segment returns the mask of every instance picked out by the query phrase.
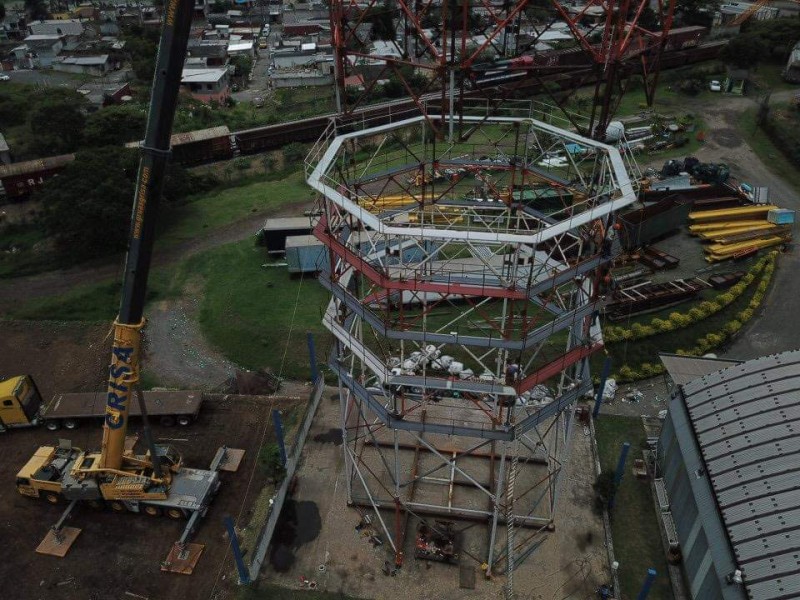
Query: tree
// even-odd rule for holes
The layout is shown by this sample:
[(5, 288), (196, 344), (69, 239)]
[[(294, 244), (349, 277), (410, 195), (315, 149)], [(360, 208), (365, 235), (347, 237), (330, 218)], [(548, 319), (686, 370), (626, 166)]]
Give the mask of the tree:
[(129, 53), (133, 69), (137, 78), (144, 81), (152, 81), (155, 65), (155, 61), (157, 52), (158, 32), (143, 28), (137, 25), (130, 25), (125, 29), (123, 37), (126, 43), (125, 50)]
[(721, 3), (720, 0), (676, 0), (675, 7), (675, 12), (680, 15), (680, 22), (687, 26), (694, 25), (710, 27), (712, 23), (713, 17), (715, 11)]
[(364, 20), (371, 23), (371, 36), (373, 40), (384, 40), (389, 41), (395, 39), (395, 29), (393, 15), (396, 9), (392, 6), (388, 0), (385, 0), (381, 6), (372, 8), (368, 10)]
[(760, 60), (764, 58), (768, 50), (764, 41), (758, 35), (748, 34), (746, 35), (740, 35), (730, 40), (720, 54), (720, 58), (725, 62), (733, 65), (738, 68), (750, 68), (756, 66)]
[(74, 151), (78, 146), (82, 138), (85, 117), (81, 109), (81, 101), (65, 97), (54, 97), (45, 99), (39, 102), (29, 115), (30, 129), (33, 135), (32, 148), (40, 154), (45, 155), (63, 154)]
[(0, 22), (1, 22), (5, 19), (6, 13), (5, 3), (0, 2)]
[[(78, 152), (75, 161), (69, 164), (58, 176), (47, 181), (36, 194), (44, 209), (44, 222), (47, 232), (55, 240), (56, 246), (77, 260), (97, 257), (124, 250), (127, 244), (138, 163), (138, 154), (136, 150), (117, 147), (106, 147)], [(190, 191), (191, 184), (185, 170), (179, 166), (170, 165), (164, 188), (164, 200), (168, 203), (183, 197)]]
[(253, 61), (251, 57), (246, 55), (237, 55), (232, 57), (230, 62), (235, 67), (235, 76), (242, 77), (246, 77), (252, 69), (253, 65)]
[(26, 13), (30, 20), (47, 20), (50, 16), (44, 0), (25, 0), (24, 5)]
[(91, 114), (87, 119), (84, 134), (84, 145), (91, 147), (99, 147), (111, 145), (122, 145), (128, 142), (141, 140), (144, 134), (146, 122), (146, 112), (142, 109), (132, 106), (111, 106)]

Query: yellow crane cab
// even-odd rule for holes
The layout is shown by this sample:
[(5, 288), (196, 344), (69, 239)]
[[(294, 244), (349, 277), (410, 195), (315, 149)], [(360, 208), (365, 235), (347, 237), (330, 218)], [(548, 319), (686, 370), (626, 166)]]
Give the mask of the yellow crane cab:
[(37, 426), (42, 421), (40, 412), (42, 403), (41, 395), (32, 378), (26, 374), (9, 378), (0, 382), (0, 432), (4, 432), (11, 428)]

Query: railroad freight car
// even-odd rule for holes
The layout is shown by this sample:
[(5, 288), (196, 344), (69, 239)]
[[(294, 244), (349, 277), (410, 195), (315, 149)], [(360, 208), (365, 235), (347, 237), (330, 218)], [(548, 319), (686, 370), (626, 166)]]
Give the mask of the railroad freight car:
[(708, 33), (708, 28), (701, 26), (688, 26), (671, 29), (667, 37), (667, 41), (664, 48), (666, 52), (673, 51), (682, 50), (699, 46)]
[(46, 181), (61, 172), (75, 158), (74, 154), (63, 155), (0, 166), (0, 183), (7, 199), (11, 201), (20, 201), (29, 197), (32, 192)]
[(171, 141), (173, 160), (185, 166), (191, 166), (215, 162), (232, 158), (234, 154), (231, 142), (231, 134), (227, 126), (220, 126), (207, 129), (171, 135)]
[[(170, 141), (173, 161), (187, 167), (195, 166), (230, 159), (234, 156), (231, 140), (231, 134), (227, 126), (219, 126), (211, 128), (182, 133), (173, 134)], [(142, 142), (130, 142), (125, 147), (138, 148)]]

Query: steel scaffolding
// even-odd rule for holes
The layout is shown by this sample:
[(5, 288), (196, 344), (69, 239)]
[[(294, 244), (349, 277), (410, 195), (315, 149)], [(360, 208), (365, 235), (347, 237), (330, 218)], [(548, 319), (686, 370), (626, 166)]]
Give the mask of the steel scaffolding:
[(514, 569), (541, 543), (541, 535), (553, 527), (560, 478), (568, 453), (572, 402), (592, 389), (588, 358), (603, 347), (597, 314), (615, 244), (609, 234), (614, 213), (635, 201), (635, 191), (617, 149), (532, 118), (462, 117), (472, 132), (469, 139), (444, 143), (437, 139), (429, 116), (347, 132), (337, 131), (334, 124), (308, 155), (307, 180), (322, 198), (314, 235), (328, 247), (328, 258), (319, 279), (332, 295), (322, 320), (336, 341), (328, 363), (339, 379), (348, 503), (373, 510), (398, 566), (403, 564), (413, 519), (436, 529), (436, 519), (460, 522), (461, 553), (483, 565), (488, 576), (505, 569), (510, 594)]

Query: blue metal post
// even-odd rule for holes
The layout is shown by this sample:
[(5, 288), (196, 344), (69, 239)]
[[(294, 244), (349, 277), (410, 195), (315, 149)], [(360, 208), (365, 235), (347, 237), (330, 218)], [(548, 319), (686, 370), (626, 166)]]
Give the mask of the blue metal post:
[(311, 372), (311, 380), (315, 383), (319, 375), (316, 356), (315, 345), (314, 337), (312, 332), (307, 332), (307, 343), (309, 355)]
[(622, 446), (614, 478), (614, 485), (612, 495), (609, 501), (609, 508), (613, 508), (615, 499), (616, 493), (623, 477), (627, 455), (630, 449), (630, 443), (624, 442)]
[(612, 359), (608, 355), (605, 359), (601, 376), (600, 382), (595, 401), (594, 409), (592, 415), (594, 419), (597, 419), (599, 414), (601, 405), (603, 400), (603, 394), (607, 379), (610, 373), (612, 363)]
[(287, 461), (287, 456), (285, 446), (284, 434), (281, 416), (279, 410), (273, 408), (272, 413), (273, 423), (277, 442), (279, 449), (281, 461), (282, 464), (285, 468)]
[(249, 573), (244, 563), (243, 557), (235, 529), (233, 519), (229, 516), (225, 516), (224, 523), (228, 532), (234, 557), (239, 575), (239, 584), (246, 585), (250, 583)]
[(641, 589), (637, 597), (637, 600), (646, 600), (654, 581), (657, 574), (656, 570), (652, 568), (649, 568)]

